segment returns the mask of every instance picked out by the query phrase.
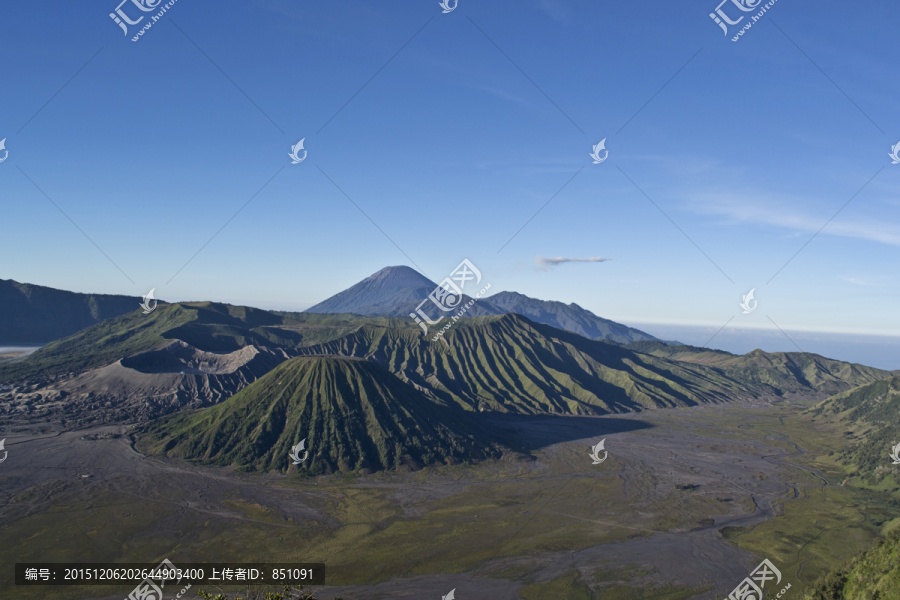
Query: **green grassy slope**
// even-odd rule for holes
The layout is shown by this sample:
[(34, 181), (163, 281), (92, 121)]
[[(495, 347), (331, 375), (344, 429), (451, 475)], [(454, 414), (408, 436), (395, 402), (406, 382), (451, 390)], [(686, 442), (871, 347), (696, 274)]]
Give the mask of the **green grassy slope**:
[(22, 361), (0, 366), (0, 382), (49, 377), (69, 373), (77, 373), (106, 365), (136, 353), (160, 348), (172, 340), (178, 339), (202, 350), (220, 353), (231, 352), (250, 344), (272, 347), (295, 348), (336, 338), (349, 333), (368, 323), (397, 327), (413, 327), (413, 323), (396, 319), (374, 317), (366, 318), (349, 315), (320, 315), (300, 313), (278, 313), (247, 307), (208, 302), (161, 305), (148, 316), (138, 310), (100, 323), (66, 338), (50, 343)]
[(886, 540), (881, 540), (872, 548), (843, 567), (830, 573), (819, 581), (813, 589), (805, 596), (806, 600), (900, 600), (900, 529), (889, 535)]
[(391, 469), (407, 466), (413, 468), (436, 463), (452, 464), (493, 455), (494, 451), (486, 444), (477, 440), (486, 438), (485, 434), (469, 415), (437, 405), (372, 362), (340, 357), (299, 357), (285, 362), (225, 402), (200, 412), (163, 419), (139, 430), (141, 449), (216, 465), (233, 465), (251, 469), (287, 471), (292, 468), (290, 449), (305, 438), (311, 457), (299, 469), (315, 474), (324, 472)]
[(507, 313), (516, 313), (527, 317), (532, 321), (548, 325), (574, 333), (590, 339), (606, 339), (621, 343), (627, 343), (637, 341), (657, 341), (655, 337), (644, 332), (598, 316), (574, 303), (567, 305), (561, 302), (539, 300), (514, 292), (499, 292), (485, 299), (487, 302)]
[(136, 312), (107, 321), (51, 344), (22, 361), (0, 365), (0, 382), (45, 378), (104, 366), (135, 353), (158, 349), (175, 338), (206, 352), (228, 353), (250, 344), (283, 349), (290, 355), (339, 355), (371, 359), (437, 402), (466, 409), (526, 413), (597, 414), (708, 403), (797, 392), (835, 393), (891, 376), (888, 372), (803, 353), (765, 353), (756, 351), (743, 356), (688, 347), (673, 347), (651, 342), (628, 347), (604, 341), (595, 341), (512, 314), (461, 319), (439, 340), (424, 336), (411, 319), (306, 313), (278, 313), (245, 307), (206, 302), (164, 305), (149, 315)]
[(838, 460), (852, 471), (854, 477), (859, 477), (867, 484), (892, 488), (900, 484), (900, 465), (893, 465), (889, 455), (891, 448), (900, 442), (900, 376), (874, 382), (831, 397), (807, 412), (811, 417), (841, 424), (852, 446), (838, 455)]
[(461, 320), (445, 335), (447, 341), (430, 341), (414, 331), (399, 331), (387, 328), (366, 326), (348, 336), (302, 349), (303, 353), (348, 355), (374, 360), (403, 379), (429, 391), (433, 398), (469, 409), (524, 413), (600, 414), (724, 401), (754, 393), (739, 382), (705, 366), (681, 363), (631, 351), (614, 344), (592, 340), (531, 321), (517, 314)]
[(159, 306), (151, 315), (145, 316), (138, 310), (103, 322), (65, 338), (53, 342), (40, 349), (23, 361), (0, 366), (0, 381), (16, 381), (22, 379), (33, 379), (78, 372), (107, 365), (129, 355), (163, 346), (168, 342), (164, 336), (167, 331), (181, 326), (195, 317), (190, 312), (177, 305)]
[(39, 345), (67, 336), (104, 320), (137, 310), (141, 298), (132, 296), (76, 293), (42, 286), (0, 279), (0, 305), (3, 309), (0, 313), (0, 345)]
[(735, 355), (727, 352), (689, 346), (670, 346), (657, 342), (637, 342), (626, 345), (630, 349), (677, 361), (709, 366), (732, 378), (751, 385), (768, 387), (772, 393), (808, 391), (836, 394), (856, 386), (891, 377), (894, 373), (871, 367), (829, 359), (813, 353), (797, 352), (781, 352), (767, 353), (760, 350), (755, 350), (744, 355)]

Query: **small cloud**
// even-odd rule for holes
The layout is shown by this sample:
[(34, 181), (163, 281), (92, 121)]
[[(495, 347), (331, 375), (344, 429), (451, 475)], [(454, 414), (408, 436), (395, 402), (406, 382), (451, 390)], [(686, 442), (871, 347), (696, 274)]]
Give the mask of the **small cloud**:
[(688, 208), (698, 213), (724, 217), (733, 223), (749, 223), (772, 226), (790, 230), (797, 234), (808, 233), (818, 233), (869, 240), (900, 247), (900, 227), (889, 219), (857, 218), (850, 217), (826, 223), (827, 227), (822, 225), (822, 216), (789, 207), (797, 204), (799, 200), (789, 196), (780, 197), (778, 203), (751, 195), (743, 197), (720, 194), (697, 194), (690, 202)]
[(537, 256), (535, 259), (538, 268), (545, 270), (563, 263), (572, 262), (583, 262), (596, 263), (608, 261), (612, 259), (599, 257), (583, 258), (564, 258), (566, 257), (549, 258)]
[(840, 276), (840, 279), (854, 285), (870, 287), (884, 287), (889, 284), (885, 277), (868, 278), (845, 276)]
[(840, 278), (845, 281), (855, 285), (866, 286), (873, 285), (865, 280), (860, 278), (841, 276)]
[(570, 14), (571, 15), (569, 8), (564, 3), (557, 0), (537, 0), (537, 6), (548, 14), (551, 18), (560, 23), (567, 24), (571, 22)]

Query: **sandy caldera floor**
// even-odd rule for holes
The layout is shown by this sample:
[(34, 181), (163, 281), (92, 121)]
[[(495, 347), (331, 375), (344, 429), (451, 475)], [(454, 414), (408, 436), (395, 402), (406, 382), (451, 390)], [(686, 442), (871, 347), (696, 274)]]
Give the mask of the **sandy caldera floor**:
[[(314, 587), (322, 599), (440, 598), (455, 588), (455, 598), (495, 600), (554, 597), (592, 598), (625, 586), (642, 598), (663, 590), (673, 598), (726, 596), (765, 556), (751, 544), (725, 538), (735, 532), (757, 531), (755, 526), (783, 518), (786, 506), (808, 501), (810, 491), (835, 489), (808, 461), (810, 453), (822, 452), (823, 433), (804, 428), (795, 415), (811, 400), (783, 401), (664, 410), (605, 417), (546, 417), (484, 416), (516, 452), (486, 463), (355, 477), (239, 473), (225, 468), (198, 467), (178, 460), (144, 456), (132, 448), (126, 426), (40, 434), (5, 432), (8, 459), (0, 464), (0, 534), (0, 557), (6, 564), (29, 561), (156, 562), (324, 562), (328, 585)], [(123, 598), (127, 588), (40, 587), (42, 599)], [(811, 584), (821, 560), (801, 559), (795, 563), (781, 559), (783, 581), (801, 587)], [(14, 587), (10, 569), (0, 574), (3, 598), (32, 598), (34, 588)], [(843, 548), (833, 548), (835, 561), (871, 540), (859, 533)], [(588, 455), (589, 447), (604, 439), (608, 458), (596, 466)], [(805, 548), (813, 539), (792, 542)]]

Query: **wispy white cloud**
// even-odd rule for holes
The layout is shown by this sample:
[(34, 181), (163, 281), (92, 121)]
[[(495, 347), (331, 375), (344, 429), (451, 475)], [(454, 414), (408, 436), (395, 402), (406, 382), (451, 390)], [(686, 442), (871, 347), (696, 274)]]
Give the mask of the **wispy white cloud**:
[(460, 82), (460, 85), (470, 87), (515, 103), (526, 106), (530, 106), (531, 103), (523, 98), (512, 93), (497, 87), (468, 82)]
[[(501, 81), (492, 73), (461, 67), (457, 61), (447, 60), (446, 56), (427, 53), (419, 53), (406, 58), (427, 68), (427, 73), (433, 78), (442, 82), (483, 92), (523, 106), (532, 106), (533, 102), (514, 93), (512, 89), (528, 89), (523, 86), (521, 81), (513, 77), (508, 77)], [(507, 88), (499, 87), (506, 84)]]
[(861, 278), (841, 276), (842, 280), (855, 285), (865, 286), (869, 286), (876, 285), (866, 280)]
[(888, 276), (862, 277), (856, 276), (840, 276), (840, 279), (848, 283), (859, 286), (883, 288), (896, 288), (898, 282), (896, 277)]
[(739, 197), (734, 195), (706, 194), (693, 198), (686, 206), (695, 213), (722, 217), (733, 223), (747, 223), (773, 226), (797, 232), (816, 233), (827, 223), (821, 234), (869, 240), (896, 246), (900, 246), (900, 226), (889, 221), (846, 216), (843, 212), (829, 222), (838, 207), (831, 207), (815, 215), (800, 209), (788, 208), (803, 202), (798, 199), (774, 203), (770, 200), (752, 196)]
[(569, 24), (571, 21), (569, 8), (564, 3), (557, 0), (537, 0), (536, 5), (548, 14), (551, 18), (560, 23)]
[(596, 263), (608, 261), (612, 259), (599, 257), (581, 258), (568, 258), (562, 257), (550, 258), (537, 256), (535, 259), (538, 268), (545, 270), (563, 263), (572, 262), (583, 262)]

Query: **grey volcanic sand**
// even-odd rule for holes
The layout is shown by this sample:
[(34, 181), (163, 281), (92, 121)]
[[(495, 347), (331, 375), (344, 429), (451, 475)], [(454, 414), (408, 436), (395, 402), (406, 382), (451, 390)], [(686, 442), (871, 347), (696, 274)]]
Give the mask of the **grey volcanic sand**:
[(124, 422), (147, 421), (184, 408), (195, 409), (212, 405), (229, 398), (291, 357), (284, 351), (249, 345), (227, 354), (205, 352), (177, 340), (157, 350), (140, 353), (73, 377), (15, 393), (8, 392), (4, 386), (0, 386), (0, 401), (9, 400), (14, 407), (30, 399), (38, 413), (44, 411), (57, 422), (60, 417), (66, 417), (68, 424), (79, 428)]
[[(715, 517), (714, 524), (685, 531), (656, 532), (649, 530), (638, 530), (651, 535), (592, 547), (572, 553), (546, 553), (536, 557), (507, 558), (493, 561), (471, 573), (397, 579), (373, 585), (357, 586), (325, 586), (317, 589), (322, 600), (340, 596), (354, 600), (439, 598), (456, 588), (455, 596), (461, 600), (522, 600), (517, 591), (525, 584), (490, 576), (516, 567), (527, 569), (529, 579), (536, 582), (548, 582), (576, 569), (583, 575), (621, 568), (638, 566), (652, 573), (631, 584), (663, 584), (699, 587), (712, 584), (715, 589), (696, 595), (697, 600), (725, 596), (759, 564), (762, 558), (735, 546), (721, 537), (718, 530), (725, 526), (744, 527), (760, 523), (776, 515), (770, 502), (791, 489), (797, 498), (796, 484), (784, 479), (790, 473), (782, 467), (785, 453), (779, 449), (761, 447), (758, 451), (765, 456), (743, 454), (746, 442), (732, 452), (720, 453), (705, 452), (691, 446), (707, 443), (723, 444), (727, 431), (717, 431), (714, 439), (708, 439), (699, 433), (676, 433), (655, 429), (638, 433), (621, 433), (607, 436), (606, 450), (627, 456), (626, 478), (628, 471), (652, 469), (663, 478), (656, 487), (670, 489), (674, 484), (691, 482), (708, 488), (724, 482), (733, 492), (750, 492), (755, 506), (753, 513), (745, 513), (736, 503), (724, 505), (732, 511)], [(593, 520), (572, 516), (571, 518), (612, 529), (622, 527), (615, 519)], [(691, 424), (686, 409), (676, 409), (679, 429)], [(654, 411), (652, 419), (659, 427), (673, 411)], [(668, 473), (661, 473), (655, 466), (662, 455), (667, 465), (677, 465)], [(600, 441), (593, 437), (566, 443), (587, 447)], [(689, 411), (720, 411), (728, 408), (703, 406)], [(647, 419), (650, 415), (644, 413), (624, 416), (636, 419)], [(549, 506), (540, 512), (560, 515)], [(707, 423), (697, 424), (709, 431)], [(753, 477), (766, 476), (763, 482)]]
[[(642, 567), (646, 571), (628, 584), (640, 586), (660, 583), (715, 587), (696, 598), (727, 595), (763, 558), (742, 550), (723, 539), (717, 530), (725, 526), (748, 526), (774, 517), (771, 501), (796, 491), (797, 466), (785, 459), (803, 451), (785, 452), (783, 445), (754, 442), (714, 423), (722, 416), (735, 420), (735, 410), (747, 421), (767, 416), (762, 402), (754, 406), (711, 406), (589, 418), (504, 419), (495, 426), (513, 435), (540, 441), (541, 436), (568, 440), (541, 448), (530, 468), (533, 476), (546, 468), (543, 460), (584, 456), (583, 469), (593, 469), (598, 476), (618, 476), (626, 482), (626, 496), (635, 498), (633, 505), (607, 507), (595, 519), (565, 515), (599, 530), (622, 529), (615, 515), (626, 511), (647, 516), (647, 523), (666, 510), (663, 500), (676, 484), (699, 484), (701, 494), (729, 496), (736, 501), (718, 504), (723, 514), (714, 516), (714, 524), (673, 531), (635, 530), (643, 536), (575, 551), (492, 559), (472, 572), (398, 578), (372, 585), (314, 587), (322, 599), (440, 598), (455, 587), (458, 600), (515, 600), (524, 583), (495, 575), (515, 568), (530, 581), (546, 582), (577, 569), (590, 582), (591, 575), (621, 567)], [(0, 498), (4, 499), (0, 527), (54, 504), (53, 491), (37, 495), (33, 502), (10, 502), (28, 488), (66, 484), (68, 493), (81, 488), (100, 507), (106, 494), (131, 495), (140, 511), (140, 501), (171, 504), (171, 515), (148, 535), (159, 536), (178, 529), (187, 519), (209, 520), (209, 527), (222, 528), (241, 520), (275, 532), (304, 522), (339, 530), (343, 523), (311, 507), (324, 494), (336, 494), (310, 481), (291, 489), (266, 483), (282, 481), (281, 475), (240, 475), (225, 469), (199, 468), (181, 462), (144, 456), (132, 449), (126, 436), (110, 440), (103, 436), (128, 431), (124, 426), (38, 436), (6, 433), (9, 458), (0, 468)], [(360, 479), (357, 485), (395, 488), (394, 498), (401, 506), (423, 497), (435, 499), (465, 492), (472, 483), (432, 477), (427, 481), (400, 485)], [(220, 501), (238, 489), (242, 500), (267, 506), (293, 520), (288, 524), (252, 520)], [(113, 548), (103, 549), (85, 538), (83, 561), (123, 560)], [(611, 460), (594, 467), (587, 457), (588, 448), (604, 437)], [(561, 486), (569, 475), (548, 473), (547, 486)], [(542, 513), (560, 515), (552, 504), (535, 507), (535, 517)], [(739, 499), (751, 497), (753, 512), (745, 512)], [(96, 600), (122, 600), (124, 594), (112, 592)], [(816, 485), (816, 476), (805, 469), (804, 484)], [(652, 424), (651, 428), (628, 427), (630, 420)], [(66, 535), (85, 535), (75, 526)], [(184, 597), (195, 597), (196, 587)], [(276, 561), (271, 555), (258, 561)]]

